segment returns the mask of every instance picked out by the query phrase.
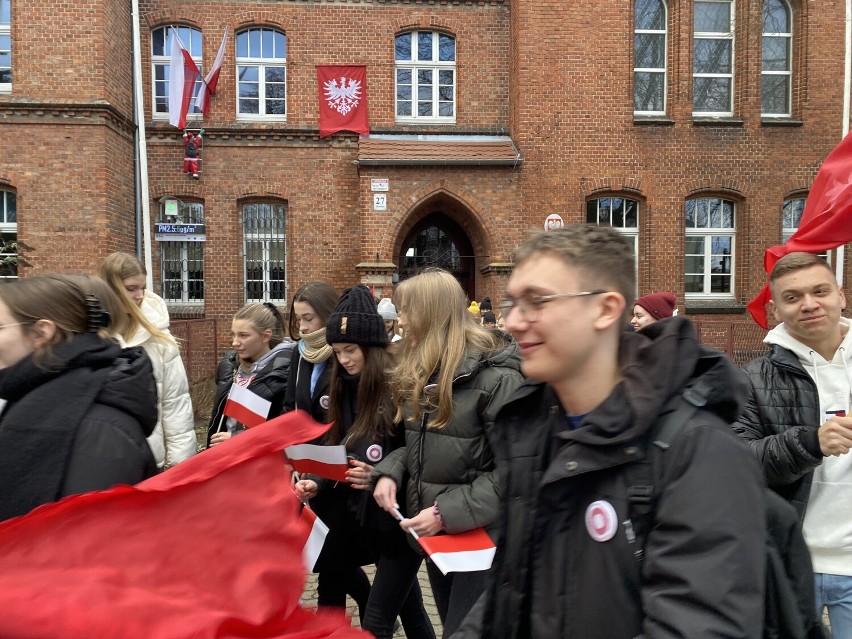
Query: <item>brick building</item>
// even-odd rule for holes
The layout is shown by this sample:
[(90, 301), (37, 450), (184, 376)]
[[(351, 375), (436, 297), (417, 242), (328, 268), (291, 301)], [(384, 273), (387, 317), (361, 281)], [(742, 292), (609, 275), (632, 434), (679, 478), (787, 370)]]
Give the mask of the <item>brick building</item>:
[[(793, 231), (817, 167), (842, 136), (844, 33), (843, 3), (795, 0), (426, 0), (140, 0), (141, 58), (151, 222), (204, 223), (204, 239), (164, 234), (152, 239), (155, 289), (168, 300), (173, 316), (226, 318), (248, 300), (285, 301), (308, 279), (323, 278), (341, 287), (363, 280), (387, 296), (394, 281), (426, 263), (452, 268), (473, 298), (501, 297), (516, 245), (553, 214), (568, 223), (588, 221), (614, 225), (632, 238), (637, 250), (638, 293), (670, 289), (688, 314), (744, 320), (744, 305), (764, 283), (763, 251)], [(101, 257), (114, 250), (137, 250), (142, 232), (136, 181), (131, 0), (81, 0), (70, 5), (0, 0), (0, 265), (6, 275), (58, 271), (92, 271)], [(191, 114), (189, 127), (206, 129), (200, 181), (182, 174), (182, 133), (167, 123), (168, 59), (174, 29), (204, 72), (212, 65), (224, 30), (230, 32), (218, 90), (207, 117)], [(341, 133), (320, 139), (316, 65), (357, 64), (367, 68), (371, 136)]]

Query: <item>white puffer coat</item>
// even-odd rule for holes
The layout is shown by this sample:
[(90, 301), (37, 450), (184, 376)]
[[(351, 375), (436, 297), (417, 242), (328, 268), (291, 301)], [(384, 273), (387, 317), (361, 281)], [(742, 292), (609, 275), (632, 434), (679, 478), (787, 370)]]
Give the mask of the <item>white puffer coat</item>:
[[(142, 346), (151, 360), (158, 394), (158, 420), (154, 431), (147, 439), (159, 468), (168, 468), (196, 454), (197, 442), (194, 427), (194, 417), (187, 378), (178, 346), (154, 338), (144, 327), (139, 327), (134, 335), (127, 337), (127, 346)], [(141, 309), (147, 319), (158, 329), (169, 335), (169, 314), (164, 300), (146, 289)]]

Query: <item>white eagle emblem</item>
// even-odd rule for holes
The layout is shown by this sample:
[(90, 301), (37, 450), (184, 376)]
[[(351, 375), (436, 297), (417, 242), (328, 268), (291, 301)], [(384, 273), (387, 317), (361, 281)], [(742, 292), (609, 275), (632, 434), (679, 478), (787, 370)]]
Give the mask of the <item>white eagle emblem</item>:
[(329, 107), (338, 111), (341, 115), (345, 115), (358, 106), (361, 95), (361, 82), (353, 78), (340, 77), (339, 82), (335, 79), (330, 79), (324, 83), (325, 97)]

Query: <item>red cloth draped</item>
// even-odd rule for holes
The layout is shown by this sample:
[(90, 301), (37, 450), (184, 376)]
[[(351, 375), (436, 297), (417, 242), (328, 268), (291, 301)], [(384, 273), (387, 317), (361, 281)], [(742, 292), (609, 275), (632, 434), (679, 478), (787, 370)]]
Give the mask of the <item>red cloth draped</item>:
[(346, 130), (366, 135), (369, 133), (367, 102), (367, 87), (366, 66), (356, 65), (352, 66), (317, 66), (317, 75), (319, 94), (319, 137), (325, 137), (341, 130)]

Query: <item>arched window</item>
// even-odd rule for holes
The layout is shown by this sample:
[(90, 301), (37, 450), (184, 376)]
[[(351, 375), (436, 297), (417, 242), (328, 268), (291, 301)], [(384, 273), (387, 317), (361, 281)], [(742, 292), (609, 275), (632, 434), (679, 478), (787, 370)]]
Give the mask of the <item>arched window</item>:
[(16, 202), (16, 193), (9, 190), (0, 190), (0, 280), (18, 278), (18, 254), (17, 231)]
[(664, 114), (666, 108), (667, 64), (667, 9), (664, 0), (636, 0), (635, 5), (634, 40), (634, 112), (638, 114)]
[(735, 203), (718, 197), (702, 197), (688, 200), (685, 204), (685, 292), (688, 297), (696, 298), (705, 297), (733, 297), (733, 283), (736, 229), (735, 222)]
[(267, 202), (244, 203), (243, 208), (246, 302), (287, 301), (286, 255), (286, 207), (283, 203)]
[[(189, 53), (198, 68), (202, 70), (202, 32), (195, 28), (184, 26), (173, 27), (165, 26), (153, 30), (151, 39), (152, 43), (153, 113), (155, 117), (167, 117), (169, 112), (169, 73), (173, 34), (176, 30), (180, 41)], [(193, 91), (193, 98), (188, 111), (189, 116), (201, 113), (195, 106), (194, 99), (200, 90), (202, 81), (200, 76), (196, 81)]]
[(395, 39), (396, 103), (396, 121), (430, 121), (434, 123), (454, 123), (456, 115), (455, 101), (456, 73), (456, 42), (454, 36), (436, 31), (413, 31), (397, 35)]
[(609, 196), (587, 201), (587, 207), (586, 222), (593, 225), (611, 226), (619, 231), (630, 243), (633, 248), (634, 256), (634, 278), (636, 282), (638, 296), (639, 214), (640, 205), (638, 201), (627, 198)]
[(762, 115), (770, 117), (789, 117), (791, 113), (792, 47), (792, 13), (786, 0), (764, 0), (763, 7), (761, 98)]
[[(806, 202), (806, 197), (793, 197), (785, 200), (782, 209), (782, 243), (786, 243), (798, 229), (804, 210)], [(835, 250), (817, 253), (822, 257), (830, 264), (832, 264)]]
[(0, 92), (10, 92), (12, 83), (12, 58), (11, 35), (11, 0), (0, 0)]
[(694, 4), (693, 77), (693, 114), (711, 116), (731, 116), (733, 112), (734, 26), (734, 0), (696, 0)]
[(286, 71), (287, 49), (286, 37), (284, 33), (270, 28), (251, 28), (237, 33), (236, 41), (237, 89), (237, 114), (239, 119), (261, 119), (282, 120), (286, 119)]

